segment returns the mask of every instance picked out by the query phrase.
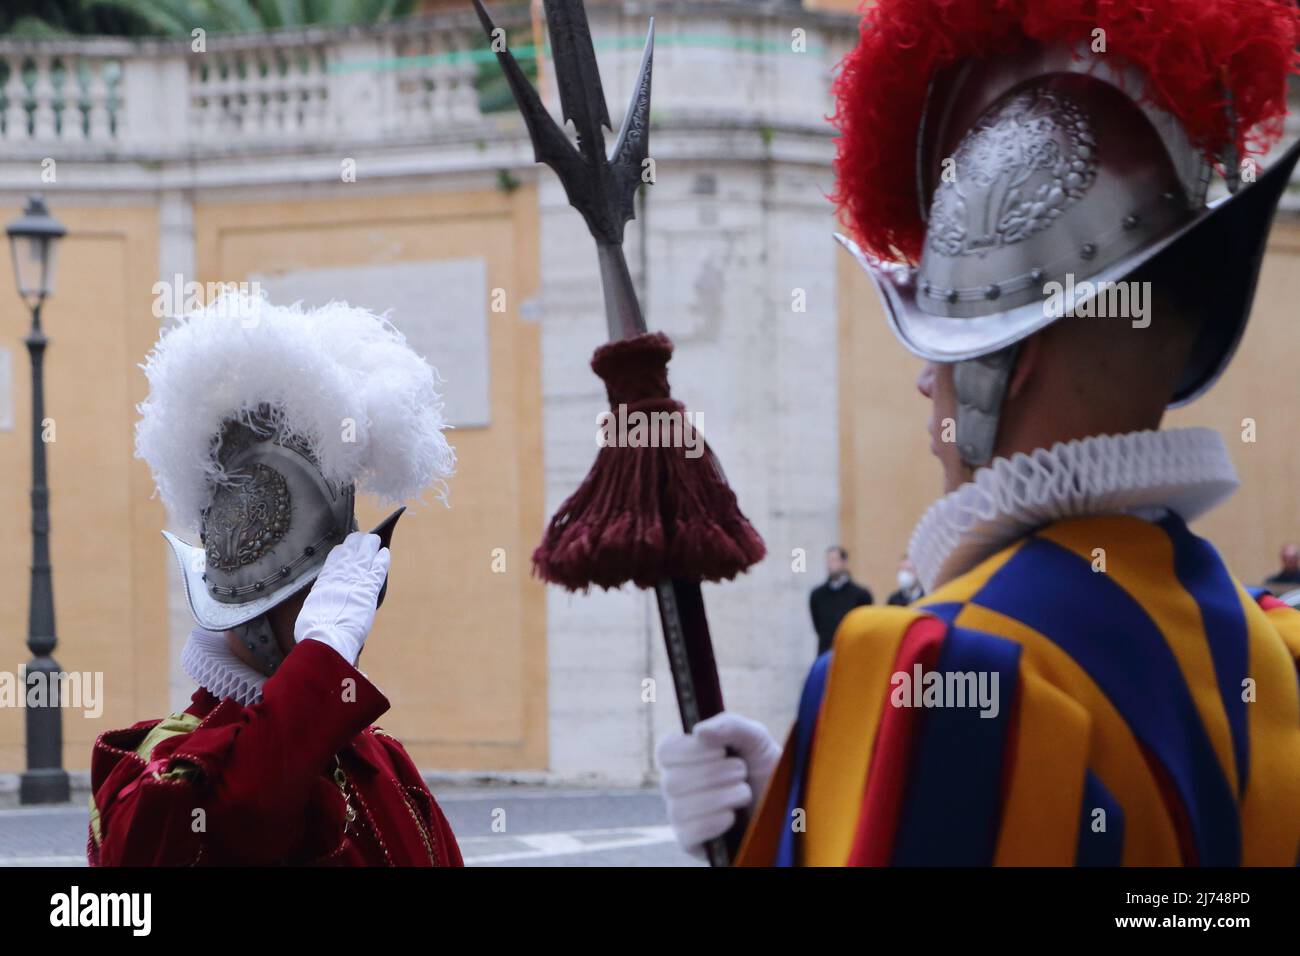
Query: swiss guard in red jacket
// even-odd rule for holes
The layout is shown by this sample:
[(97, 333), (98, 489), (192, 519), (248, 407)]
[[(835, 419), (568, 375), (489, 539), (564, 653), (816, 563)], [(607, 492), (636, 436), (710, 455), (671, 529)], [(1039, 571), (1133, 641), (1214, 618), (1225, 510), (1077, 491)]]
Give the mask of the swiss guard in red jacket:
[(395, 503), (443, 482), (454, 466), (454, 453), (445, 440), (434, 371), (390, 325), (366, 311), (335, 304), (313, 311), (275, 307), (260, 299), (228, 295), (165, 332), (144, 366), (151, 386), (136, 433), (136, 453), (147, 461), (173, 520), (198, 532), (201, 548), (164, 533), (179, 563), (196, 627), (183, 652), (182, 665), (199, 686), (188, 709), (99, 736), (93, 751), (89, 862), (93, 865), (321, 865), (460, 866), (462, 858), (448, 823), (401, 743), (373, 725), (390, 703), (356, 666), (384, 594), (390, 558), (386, 545), (400, 510), (369, 534), (356, 531), (353, 509), (356, 487)]

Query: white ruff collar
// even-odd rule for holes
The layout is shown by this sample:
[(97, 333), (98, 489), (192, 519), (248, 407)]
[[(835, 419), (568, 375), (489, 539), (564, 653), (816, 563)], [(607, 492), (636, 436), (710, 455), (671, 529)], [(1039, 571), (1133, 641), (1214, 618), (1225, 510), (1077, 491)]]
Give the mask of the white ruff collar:
[(191, 633), (182, 653), (181, 664), (186, 673), (202, 687), (218, 699), (231, 698), (244, 707), (259, 703), (262, 695), (262, 686), (268, 678), (242, 661), (230, 650), (225, 633), (196, 628)]
[(909, 556), (927, 593), (965, 572), (1020, 537), (1059, 519), (1123, 512), (1150, 519), (1170, 510), (1189, 522), (1228, 498), (1239, 483), (1221, 435), (1206, 427), (1089, 437), (995, 460), (975, 473), (973, 479), (935, 502), (920, 519), (910, 538)]

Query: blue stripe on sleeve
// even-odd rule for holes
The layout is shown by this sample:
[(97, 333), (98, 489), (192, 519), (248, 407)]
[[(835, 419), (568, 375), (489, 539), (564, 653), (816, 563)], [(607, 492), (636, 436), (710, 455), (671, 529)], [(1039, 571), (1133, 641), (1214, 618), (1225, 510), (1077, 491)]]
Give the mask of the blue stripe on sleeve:
[[(1124, 833), (1124, 818), (1121, 806), (1092, 770), (1087, 770), (1085, 778), (1085, 784), (1080, 812), (1079, 831), (1075, 866), (1086, 867), (1114, 867), (1122, 864)], [(1098, 809), (1104, 811), (1104, 817), (1098, 819), (1106, 828), (1100, 832), (1094, 831), (1094, 815)]]
[[(950, 697), (941, 708), (927, 709), (915, 752), (908, 788), (896, 836), (892, 862), (896, 865), (951, 865), (986, 866), (992, 863), (1001, 819), (1003, 763), (1021, 650), (1015, 642), (963, 628), (952, 628), (944, 641), (935, 674), (982, 674), (992, 699), (997, 705), (996, 715), (984, 716), (977, 700), (958, 708)], [(996, 693), (991, 682), (997, 678)]]
[(1244, 794), (1248, 774), (1250, 755), (1246, 705), (1241, 692), (1248, 668), (1248, 647), (1247, 624), (1235, 583), (1214, 548), (1188, 530), (1181, 518), (1171, 515), (1158, 523), (1173, 541), (1176, 574), (1181, 585), (1193, 597), (1201, 611), (1204, 629), (1231, 732), (1237, 770), (1237, 794)]
[(1088, 673), (1123, 716), (1138, 739), (1160, 760), (1176, 787), (1191, 822), (1198, 860), (1203, 865), (1239, 865), (1241, 849), (1240, 823), (1233, 789), (1224, 775), (1177, 662), (1162, 634), (1138, 602), (1105, 573), (1094, 573), (1088, 561), (1050, 541), (1036, 537), (1023, 546), (971, 601), (1020, 621), (1054, 641)]
[(795, 733), (796, 748), (790, 788), (782, 834), (774, 866), (792, 867), (799, 863), (796, 836), (792, 828), (792, 820), (795, 810), (802, 805), (804, 781), (833, 651), (828, 651), (817, 658), (806, 679), (799, 706)]

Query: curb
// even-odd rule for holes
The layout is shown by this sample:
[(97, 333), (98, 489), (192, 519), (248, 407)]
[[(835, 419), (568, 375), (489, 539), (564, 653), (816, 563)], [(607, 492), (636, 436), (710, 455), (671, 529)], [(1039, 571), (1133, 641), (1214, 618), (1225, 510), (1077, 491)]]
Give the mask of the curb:
[[(69, 771), (71, 799), (68, 803), (41, 805), (52, 807), (87, 806), (90, 796), (90, 772), (86, 771)], [(16, 809), (22, 807), (19, 800), (20, 773), (0, 773), (0, 809)]]

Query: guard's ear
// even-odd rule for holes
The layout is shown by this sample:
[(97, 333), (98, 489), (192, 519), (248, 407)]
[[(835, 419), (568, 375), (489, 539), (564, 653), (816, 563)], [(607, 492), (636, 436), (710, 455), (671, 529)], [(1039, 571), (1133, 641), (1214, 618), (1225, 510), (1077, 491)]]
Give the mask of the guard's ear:
[[(399, 508), (373, 529), (371, 533), (378, 535), (381, 541), (381, 548), (391, 548), (391, 543), (396, 524), (406, 510), (405, 506)], [(376, 609), (380, 607), (385, 599), (388, 581), (386, 577), (377, 598)]]
[(1017, 398), (1024, 390), (1041, 361), (1042, 339), (1042, 332), (1030, 336), (1019, 343), (1014, 365), (1005, 395), (1004, 400)]

